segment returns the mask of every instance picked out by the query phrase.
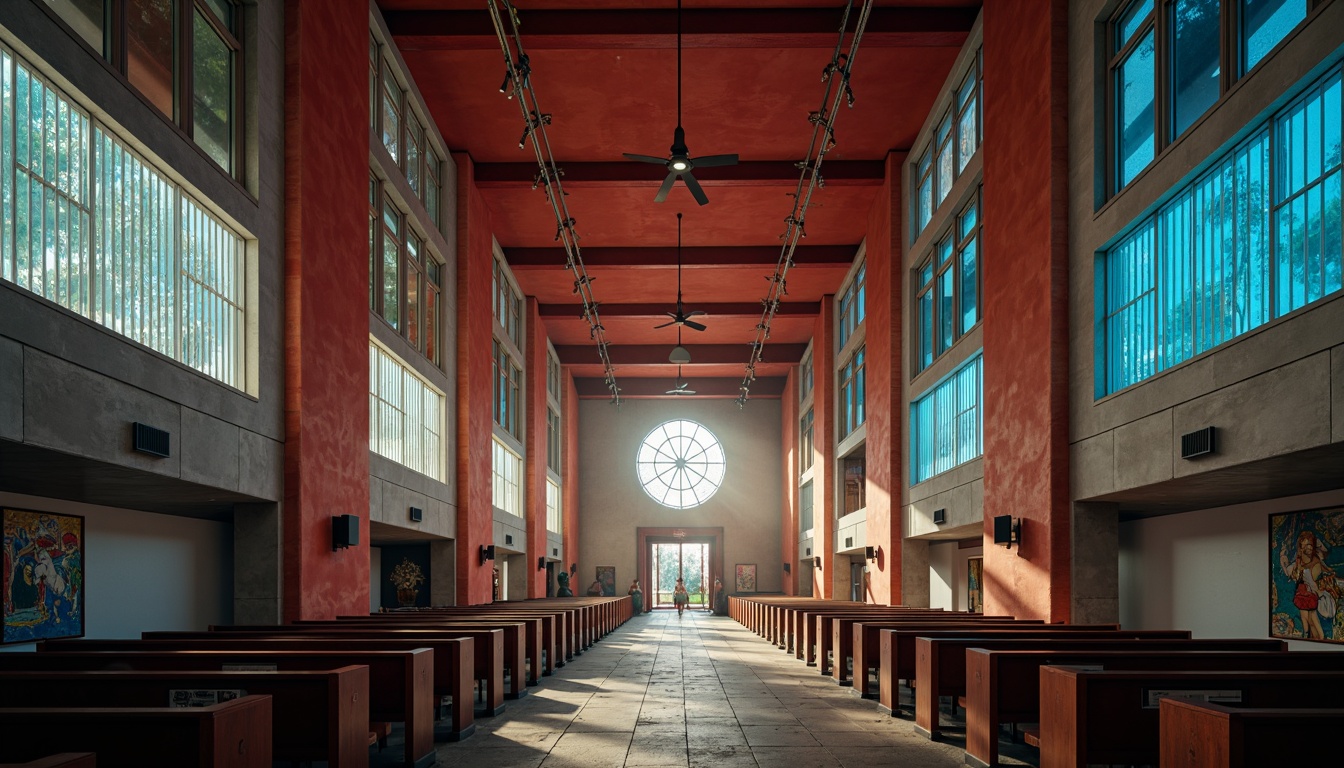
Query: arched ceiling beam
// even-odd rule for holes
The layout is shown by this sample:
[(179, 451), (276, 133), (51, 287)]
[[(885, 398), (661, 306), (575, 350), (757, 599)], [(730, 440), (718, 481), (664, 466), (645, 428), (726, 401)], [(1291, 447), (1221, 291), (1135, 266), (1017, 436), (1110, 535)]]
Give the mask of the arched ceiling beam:
[[(684, 10), (684, 48), (833, 48), (836, 41), (834, 7), (774, 9), (711, 8)], [(567, 49), (670, 49), (676, 47), (676, 10), (669, 8), (652, 9), (556, 10), (525, 10), (520, 17), (526, 24), (528, 50)], [(863, 44), (880, 47), (958, 47), (962, 45), (979, 12), (978, 6), (953, 8), (917, 7), (875, 7), (864, 32)], [(487, 11), (402, 11), (386, 10), (383, 17), (401, 50), (467, 50), (498, 49), (498, 41)]]

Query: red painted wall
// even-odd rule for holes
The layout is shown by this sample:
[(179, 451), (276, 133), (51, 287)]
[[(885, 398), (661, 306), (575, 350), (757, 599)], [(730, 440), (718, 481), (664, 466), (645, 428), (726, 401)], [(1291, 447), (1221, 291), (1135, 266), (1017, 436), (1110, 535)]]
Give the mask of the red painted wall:
[(526, 368), (525, 375), (526, 423), (524, 479), (524, 516), (527, 523), (527, 540), (524, 567), (528, 569), (527, 598), (546, 597), (546, 571), (536, 569), (536, 561), (547, 554), (546, 533), (547, 425), (547, 338), (545, 326), (540, 317), (537, 299), (528, 296), (525, 307), (525, 324)]
[[(1056, 621), (1069, 619), (1071, 562), (1067, 427), (1068, 387), (1067, 200), (1067, 3), (1060, 0), (1004, 0), (984, 5), (984, 216), (983, 243), (984, 326), (985, 612)], [(992, 517), (1006, 514), (1022, 518), (1023, 547), (1010, 550), (992, 545)]]
[(493, 330), (491, 287), (493, 261), (491, 224), (488, 209), (475, 183), (474, 163), (465, 153), (452, 154), (457, 165), (458, 267), (457, 298), (458, 313), (457, 380), (457, 457), (458, 511), (456, 597), (457, 605), (484, 604), (492, 601), (492, 565), (480, 563), (480, 546), (493, 543), (492, 476), (493, 373), (491, 365)]
[(813, 468), (813, 515), (814, 523), (813, 556), (822, 558), (823, 568), (813, 572), (813, 595), (829, 599), (833, 597), (832, 571), (835, 567), (835, 542), (836, 528), (834, 495), (836, 487), (835, 414), (834, 293), (822, 296), (813, 339), (814, 401), (814, 443), (819, 454)]
[(904, 430), (903, 369), (902, 331), (904, 312), (902, 283), (901, 170), (906, 155), (893, 153), (886, 158), (885, 180), (870, 209), (866, 242), (865, 380), (866, 414), (866, 528), (868, 545), (879, 548), (877, 562), (869, 565), (867, 601), (887, 605), (901, 603), (901, 571), (902, 455), (906, 442)]
[[(288, 0), (285, 15), (285, 366), (285, 457), (283, 619), (329, 619), (339, 614), (367, 612), (369, 604), (368, 319), (367, 187), (368, 171), (367, 7), (361, 4), (333, 4)], [(333, 514), (354, 514), (360, 516), (360, 545), (334, 552), (331, 545)]]
[(790, 366), (781, 398), (781, 472), (782, 480), (781, 497), (782, 563), (789, 564), (789, 571), (782, 574), (782, 592), (787, 595), (797, 595), (798, 540), (799, 536), (798, 499), (799, 410), (798, 406), (799, 366)]

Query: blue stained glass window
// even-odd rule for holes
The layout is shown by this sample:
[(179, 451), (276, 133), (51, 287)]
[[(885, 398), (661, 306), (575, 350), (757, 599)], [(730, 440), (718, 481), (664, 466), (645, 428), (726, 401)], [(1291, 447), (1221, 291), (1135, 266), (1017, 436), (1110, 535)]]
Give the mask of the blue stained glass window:
[(1102, 256), (1098, 308), (1103, 354), (1099, 357), (1098, 396), (1118, 391), (1248, 332), (1280, 316), (1340, 291), (1344, 267), (1341, 222), (1341, 72), (1337, 69), (1314, 84), (1243, 143), (1235, 147)]
[(978, 353), (912, 403), (911, 408), (911, 461), (912, 483), (916, 484), (974, 459), (982, 454), (982, 355)]

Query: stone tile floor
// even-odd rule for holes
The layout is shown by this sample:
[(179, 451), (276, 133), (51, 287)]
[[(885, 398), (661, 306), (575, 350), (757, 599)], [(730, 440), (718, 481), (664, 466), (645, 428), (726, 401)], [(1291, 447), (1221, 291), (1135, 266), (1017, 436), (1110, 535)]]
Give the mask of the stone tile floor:
[[(463, 742), (437, 745), (440, 764), (480, 768), (569, 768), (660, 766), (688, 768), (786, 768), (893, 766), (916, 768), (963, 765), (964, 744), (954, 730), (947, 742), (931, 742), (915, 734), (911, 720), (892, 718), (871, 701), (861, 699), (727, 618), (689, 611), (680, 619), (671, 611), (636, 617), (530, 690), (526, 698), (509, 702), (502, 716), (477, 720), (477, 733)], [(380, 763), (400, 751), (399, 744), (382, 753)], [(1005, 764), (1025, 764), (1009, 758)]]

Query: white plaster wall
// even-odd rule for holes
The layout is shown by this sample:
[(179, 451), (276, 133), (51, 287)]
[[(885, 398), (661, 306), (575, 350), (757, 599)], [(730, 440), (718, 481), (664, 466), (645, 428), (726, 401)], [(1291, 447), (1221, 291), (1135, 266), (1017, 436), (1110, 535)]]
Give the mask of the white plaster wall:
[[(1121, 523), (1119, 529), (1120, 620), (1126, 629), (1190, 629), (1196, 638), (1268, 637), (1268, 514), (1344, 504), (1344, 491), (1335, 491), (1264, 501)], [(1289, 641), (1294, 650), (1326, 650), (1339, 647), (1328, 644)]]
[(957, 573), (955, 569), (957, 542), (941, 542), (929, 545), (929, 607), (947, 610), (956, 610), (955, 599), (958, 587)]
[[(219, 522), (92, 505), (34, 496), (0, 493), (0, 506), (85, 516), (85, 631), (88, 638), (138, 638), (143, 631), (172, 630), (204, 630), (207, 625), (232, 622), (233, 530), (232, 521)], [(32, 650), (32, 645), (9, 646), (0, 650)]]
[[(579, 468), (579, 570), (573, 586), (579, 595), (592, 582), (595, 565), (616, 565), (617, 592), (622, 594), (636, 573), (637, 527), (723, 527), (725, 582), (731, 590), (733, 568), (736, 563), (756, 563), (759, 592), (776, 592), (782, 590), (781, 469), (781, 418), (778, 400), (753, 400), (740, 410), (732, 400), (683, 400), (629, 400), (616, 407), (604, 400), (583, 400), (579, 406)], [(673, 510), (660, 506), (640, 488), (636, 473), (636, 452), (642, 440), (655, 426), (680, 417), (705, 425), (719, 440), (725, 449), (726, 471), (722, 487), (705, 504), (689, 510)]]

